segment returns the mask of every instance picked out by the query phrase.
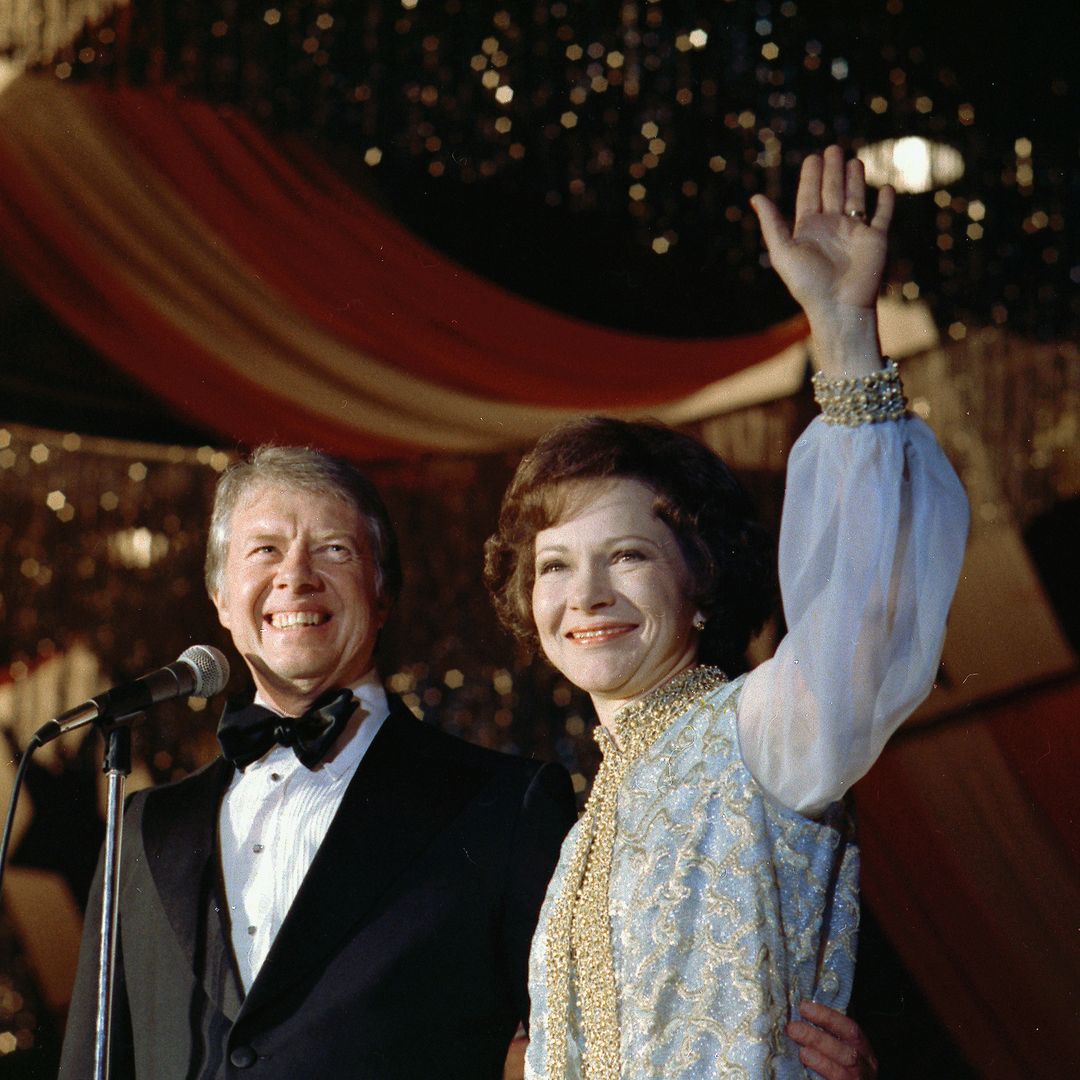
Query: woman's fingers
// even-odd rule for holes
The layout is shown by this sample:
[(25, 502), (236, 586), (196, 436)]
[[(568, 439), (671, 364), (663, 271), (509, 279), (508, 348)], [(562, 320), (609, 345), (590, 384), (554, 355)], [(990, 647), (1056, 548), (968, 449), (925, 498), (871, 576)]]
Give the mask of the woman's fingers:
[[(810, 154), (803, 160), (796, 199), (795, 216), (796, 230), (804, 218), (821, 213), (866, 218), (867, 194), (864, 164), (856, 157), (845, 162), (843, 150), (837, 145), (830, 145), (822, 155)], [(895, 191), (887, 185), (879, 192), (874, 218), (868, 223), (884, 232), (890, 224), (895, 203)]]
[(761, 195), (755, 195), (750, 201), (751, 205), (758, 217), (764, 241), (769, 252), (774, 257), (792, 244), (791, 234), (779, 210), (771, 200)]
[(866, 196), (865, 173), (863, 163), (857, 158), (852, 158), (846, 164), (846, 189), (843, 205), (845, 215), (865, 217), (866, 209)]
[(845, 188), (845, 167), (843, 150), (835, 144), (826, 148), (823, 157), (823, 168), (821, 184), (821, 204), (823, 212), (838, 214), (844, 212)]
[(886, 232), (892, 219), (896, 198), (895, 189), (890, 185), (885, 185), (878, 193), (877, 202), (874, 215), (870, 224), (873, 228), (882, 232)]
[(806, 157), (801, 166), (799, 183), (796, 196), (795, 221), (796, 228), (805, 217), (820, 213), (822, 209), (821, 194), (822, 171), (823, 165), (820, 155), (813, 154)]

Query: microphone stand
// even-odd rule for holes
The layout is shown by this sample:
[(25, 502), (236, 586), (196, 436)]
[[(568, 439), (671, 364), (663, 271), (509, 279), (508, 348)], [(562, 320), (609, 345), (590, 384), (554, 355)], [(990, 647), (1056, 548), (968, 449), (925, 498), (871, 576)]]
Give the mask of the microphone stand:
[(108, 1080), (110, 1040), (113, 1006), (113, 991), (119, 903), (120, 858), (123, 828), (123, 809), (126, 780), (131, 771), (131, 732), (129, 724), (138, 713), (111, 724), (104, 731), (106, 746), (103, 765), (108, 781), (102, 904), (99, 947), (99, 967), (94, 1058), (94, 1080)]

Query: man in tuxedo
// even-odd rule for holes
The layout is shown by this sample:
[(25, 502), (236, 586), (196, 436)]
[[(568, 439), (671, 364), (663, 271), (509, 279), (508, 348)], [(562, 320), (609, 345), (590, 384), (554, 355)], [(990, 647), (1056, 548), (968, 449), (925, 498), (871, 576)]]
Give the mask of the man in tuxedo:
[[(255, 704), (227, 710), (218, 733), (225, 755), (186, 780), (133, 795), (126, 812), (111, 1068), (113, 1080), (202, 1080), (230, 1077), (318, 1080), (417, 1080), (422, 1077), (498, 1080), (513, 1032), (527, 1016), (526, 968), (529, 944), (546, 886), (576, 808), (567, 772), (474, 747), (418, 721), (382, 688), (373, 664), (374, 645), (401, 583), (397, 546), (387, 513), (371, 484), (349, 464), (309, 450), (266, 447), (222, 476), (215, 499), (207, 558), (207, 585), (219, 616), (255, 680)], [(98, 871), (64, 1047), (60, 1077), (87, 1080), (92, 1072), (100, 882)]]

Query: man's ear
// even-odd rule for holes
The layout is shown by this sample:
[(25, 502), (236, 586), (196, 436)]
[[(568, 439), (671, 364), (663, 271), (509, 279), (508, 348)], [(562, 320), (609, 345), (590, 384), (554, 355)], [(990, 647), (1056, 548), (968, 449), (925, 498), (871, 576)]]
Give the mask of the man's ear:
[(218, 590), (210, 594), (210, 598), (216, 610), (220, 625), (227, 630), (231, 630), (230, 621), (227, 606), (223, 603), (221, 594)]

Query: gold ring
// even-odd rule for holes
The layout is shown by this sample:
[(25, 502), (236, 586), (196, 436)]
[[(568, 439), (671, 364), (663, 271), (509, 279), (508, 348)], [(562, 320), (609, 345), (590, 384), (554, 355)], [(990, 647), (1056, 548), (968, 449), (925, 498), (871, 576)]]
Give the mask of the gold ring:
[(850, 209), (845, 211), (845, 216), (852, 218), (865, 219), (866, 215), (865, 211), (857, 209)]

